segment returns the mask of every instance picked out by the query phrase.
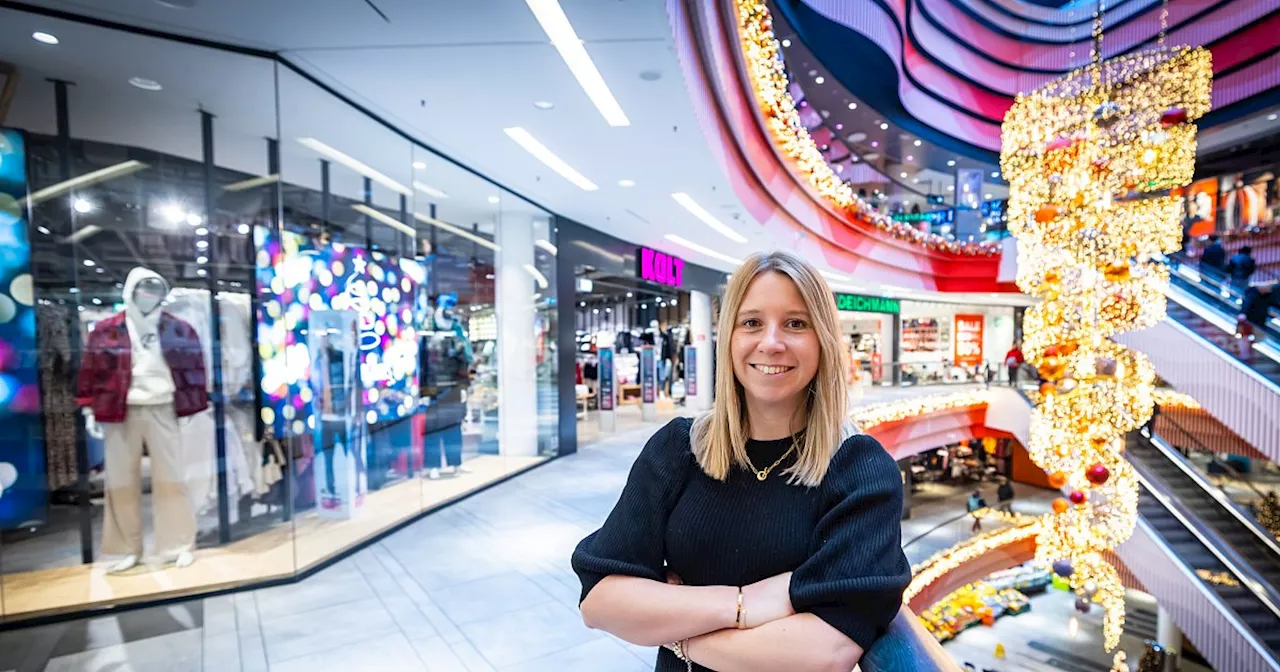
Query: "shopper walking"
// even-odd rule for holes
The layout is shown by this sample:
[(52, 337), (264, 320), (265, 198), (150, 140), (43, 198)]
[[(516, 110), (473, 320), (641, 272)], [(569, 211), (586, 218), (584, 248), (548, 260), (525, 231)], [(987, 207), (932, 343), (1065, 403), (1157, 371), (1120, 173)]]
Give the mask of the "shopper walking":
[(1242, 309), (1242, 314), (1245, 320), (1259, 328), (1265, 327), (1268, 319), (1270, 309), (1277, 306), (1274, 282), (1250, 287), (1245, 291)]
[(1000, 510), (1007, 512), (1012, 512), (1011, 508), (1015, 493), (1012, 485), (1008, 477), (1001, 478), (997, 492), (997, 496)]
[(981, 518), (978, 512), (982, 509), (986, 508), (986, 502), (981, 496), (980, 491), (976, 490), (970, 495), (967, 501), (967, 510), (973, 518), (973, 524), (971, 528), (971, 532), (976, 533), (981, 531)]
[(582, 583), (581, 608), (585, 623), (640, 646), (660, 646), (656, 671), (759, 669), (852, 669), (898, 613), (911, 569), (901, 549), (902, 484), (898, 465), (884, 448), (848, 423), (839, 323), (831, 289), (814, 268), (790, 252), (751, 255), (733, 274), (723, 301), (719, 326), (715, 408), (695, 420), (675, 419), (651, 438), (633, 466), (621, 496), (602, 528), (579, 543), (571, 562)]
[(1226, 270), (1231, 286), (1242, 293), (1248, 288), (1250, 280), (1256, 269), (1256, 262), (1251, 255), (1252, 247), (1245, 245), (1227, 261)]
[(1018, 380), (1018, 371), (1025, 362), (1024, 356), (1020, 348), (1020, 341), (1015, 341), (1005, 357), (1005, 364), (1009, 372), (1009, 384), (1016, 387)]
[(1215, 281), (1219, 279), (1224, 271), (1226, 260), (1226, 252), (1219, 235), (1214, 234), (1209, 237), (1209, 242), (1204, 248), (1200, 257), (1199, 266), (1202, 271), (1208, 271)]

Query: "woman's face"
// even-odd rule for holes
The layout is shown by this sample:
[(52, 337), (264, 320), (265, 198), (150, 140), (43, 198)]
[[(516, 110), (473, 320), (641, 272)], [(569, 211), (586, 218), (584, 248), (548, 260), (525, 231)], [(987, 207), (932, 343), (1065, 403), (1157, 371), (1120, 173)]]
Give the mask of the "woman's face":
[(798, 403), (802, 400), (816, 374), (820, 357), (819, 341), (803, 298), (790, 278), (778, 272), (766, 272), (754, 279), (749, 286), (737, 316), (731, 339), (731, 356), (735, 375), (750, 402), (775, 404)]

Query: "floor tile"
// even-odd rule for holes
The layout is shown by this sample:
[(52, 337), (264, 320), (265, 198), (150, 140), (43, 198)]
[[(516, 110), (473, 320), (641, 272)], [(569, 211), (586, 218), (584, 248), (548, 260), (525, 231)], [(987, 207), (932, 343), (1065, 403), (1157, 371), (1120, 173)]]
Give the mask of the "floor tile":
[(344, 603), (303, 614), (261, 621), (268, 660), (273, 667), (283, 661), (372, 639), (398, 631), (391, 616), (378, 599)]
[(596, 640), (520, 664), (502, 668), (502, 672), (597, 672), (607, 670), (611, 672), (645, 672), (653, 669), (652, 663), (647, 667), (629, 651), (610, 638), (601, 638)]
[(207, 631), (203, 633), (202, 648), (203, 672), (240, 672), (242, 668), (239, 637), (234, 631), (211, 635)]
[(464, 635), (489, 662), (500, 668), (521, 663), (582, 644), (601, 637), (600, 633), (589, 630), (583, 625), (576, 611), (556, 602), (548, 602), (530, 608), (504, 612), (484, 620), (458, 626)]
[(180, 632), (95, 649), (53, 658), (45, 668), (45, 672), (202, 672), (201, 634), (197, 629)]
[(552, 596), (519, 573), (507, 573), (496, 577), (427, 591), (434, 602), (457, 626), (483, 619), (495, 614), (517, 610), (552, 600)]
[(404, 635), (396, 633), (327, 649), (271, 665), (271, 672), (351, 672), (357, 670), (366, 670), (382, 672), (421, 672), (427, 670), (415, 649)]
[(412, 644), (428, 672), (471, 672), (447, 642), (442, 637), (436, 636), (417, 640), (412, 640)]

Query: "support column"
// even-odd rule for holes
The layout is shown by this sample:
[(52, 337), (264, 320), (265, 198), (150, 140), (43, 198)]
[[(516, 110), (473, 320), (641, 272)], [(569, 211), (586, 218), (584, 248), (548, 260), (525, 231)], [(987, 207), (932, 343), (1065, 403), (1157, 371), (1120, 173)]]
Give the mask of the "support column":
[(696, 351), (696, 361), (695, 372), (697, 383), (697, 394), (690, 397), (686, 405), (692, 412), (702, 412), (710, 409), (714, 398), (714, 389), (712, 375), (714, 366), (711, 343), (712, 336), (711, 313), (711, 299), (708, 294), (692, 290), (689, 295), (691, 341)]
[(502, 216), (497, 232), (496, 275), (495, 305), (498, 326), (499, 432), (499, 454), (506, 456), (535, 456), (537, 452), (536, 354), (533, 331), (535, 309), (533, 296), (537, 289), (534, 276), (529, 270), (535, 268), (533, 223), (529, 217), (510, 214)]
[(217, 190), (214, 175), (216, 169), (214, 153), (214, 115), (201, 109), (202, 148), (204, 193), (204, 226), (209, 231), (207, 252), (206, 279), (210, 296), (211, 350), (210, 368), (212, 389), (210, 396), (214, 412), (218, 525), (219, 543), (226, 544), (231, 542), (228, 489), (226, 443), (226, 401), (224, 391), (222, 363), (220, 304), (217, 297), (220, 266), (219, 253), (219, 223), (216, 216)]
[(1180, 657), (1182, 647), (1183, 635), (1169, 612), (1162, 606), (1157, 605), (1157, 643), (1175, 657)]

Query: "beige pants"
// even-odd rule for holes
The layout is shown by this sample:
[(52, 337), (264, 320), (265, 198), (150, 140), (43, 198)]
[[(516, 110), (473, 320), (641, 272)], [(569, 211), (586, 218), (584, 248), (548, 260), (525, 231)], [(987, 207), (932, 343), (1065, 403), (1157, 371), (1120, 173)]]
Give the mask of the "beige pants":
[(168, 557), (193, 549), (196, 532), (195, 514), (188, 495), (177, 421), (172, 404), (157, 405), (129, 405), (124, 423), (103, 423), (105, 462), (105, 505), (102, 550), (104, 554), (141, 556), (143, 552), (143, 536), (141, 516), (141, 460), (144, 444), (150, 457), (154, 532), (154, 550), (157, 555)]

